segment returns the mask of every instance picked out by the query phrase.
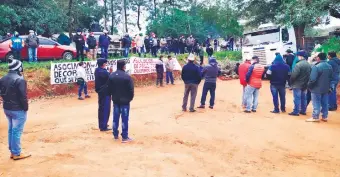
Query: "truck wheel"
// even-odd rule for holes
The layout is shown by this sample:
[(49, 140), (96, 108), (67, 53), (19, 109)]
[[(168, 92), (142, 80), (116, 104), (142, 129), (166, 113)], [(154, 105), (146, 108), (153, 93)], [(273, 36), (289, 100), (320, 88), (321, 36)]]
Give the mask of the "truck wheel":
[(73, 56), (71, 52), (65, 52), (63, 55), (63, 59), (68, 60), (72, 60), (73, 58)]

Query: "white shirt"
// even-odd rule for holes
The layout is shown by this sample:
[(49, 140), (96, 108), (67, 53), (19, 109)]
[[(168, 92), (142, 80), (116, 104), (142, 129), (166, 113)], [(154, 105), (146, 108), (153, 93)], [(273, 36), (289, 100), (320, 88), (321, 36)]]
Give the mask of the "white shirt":
[(87, 79), (86, 71), (84, 67), (82, 66), (78, 66), (77, 71), (77, 78), (83, 78), (85, 82), (89, 81)]

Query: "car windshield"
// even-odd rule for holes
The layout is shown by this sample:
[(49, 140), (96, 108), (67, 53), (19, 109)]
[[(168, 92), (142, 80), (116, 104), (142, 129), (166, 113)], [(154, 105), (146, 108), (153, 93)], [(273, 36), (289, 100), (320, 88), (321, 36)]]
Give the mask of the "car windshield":
[(275, 29), (273, 29), (264, 31), (260, 31), (251, 33), (245, 34), (243, 39), (244, 43), (244, 45), (252, 45), (267, 44), (271, 43), (278, 42), (280, 41), (280, 37), (279, 28)]

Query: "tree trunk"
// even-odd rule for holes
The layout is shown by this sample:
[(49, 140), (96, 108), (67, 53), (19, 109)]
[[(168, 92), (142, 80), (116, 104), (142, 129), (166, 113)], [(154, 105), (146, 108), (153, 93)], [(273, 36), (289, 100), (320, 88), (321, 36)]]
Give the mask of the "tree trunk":
[(304, 35), (305, 25), (294, 25), (294, 29), (296, 37), (297, 47), (299, 49), (303, 48), (305, 47), (304, 42)]
[(105, 10), (104, 15), (104, 29), (107, 30), (108, 29), (107, 26), (107, 11), (108, 13), (107, 6), (107, 0), (104, 0), (104, 12)]
[(72, 32), (73, 28), (72, 17), (72, 10), (73, 0), (69, 0), (68, 13), (68, 30), (70, 39), (72, 40), (73, 37)]
[(114, 33), (114, 22), (115, 18), (114, 9), (114, 2), (113, 1), (115, 0), (111, 0), (111, 24), (112, 22), (111, 26), (112, 24), (111, 31), (112, 36)]
[(124, 0), (124, 12), (125, 26), (125, 32), (128, 33), (128, 29), (127, 18), (127, 4), (126, 0)]
[(138, 5), (137, 8), (137, 26), (139, 29), (139, 31), (141, 31), (140, 20), (140, 5)]
[(156, 0), (154, 0), (154, 14), (155, 12), (154, 16), (156, 19), (157, 15), (157, 9)]

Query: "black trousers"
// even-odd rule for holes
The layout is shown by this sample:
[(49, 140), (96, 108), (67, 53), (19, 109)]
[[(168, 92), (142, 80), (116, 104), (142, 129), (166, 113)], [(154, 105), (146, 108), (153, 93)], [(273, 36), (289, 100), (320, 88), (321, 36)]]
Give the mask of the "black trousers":
[(76, 46), (77, 57), (76, 55), (77, 62), (78, 60), (79, 62), (79, 58), (80, 56), (83, 62), (84, 60), (84, 47), (82, 46)]
[(157, 51), (158, 47), (157, 46), (153, 46), (151, 50), (152, 56), (157, 57)]
[(200, 56), (200, 65), (203, 65), (204, 56)]
[(111, 108), (111, 97), (106, 95), (98, 94), (98, 118), (99, 128), (100, 130), (104, 130), (108, 128), (107, 127), (109, 119)]
[(22, 61), (21, 58), (21, 50), (13, 50), (12, 48), (11, 52), (13, 53), (14, 59)]

